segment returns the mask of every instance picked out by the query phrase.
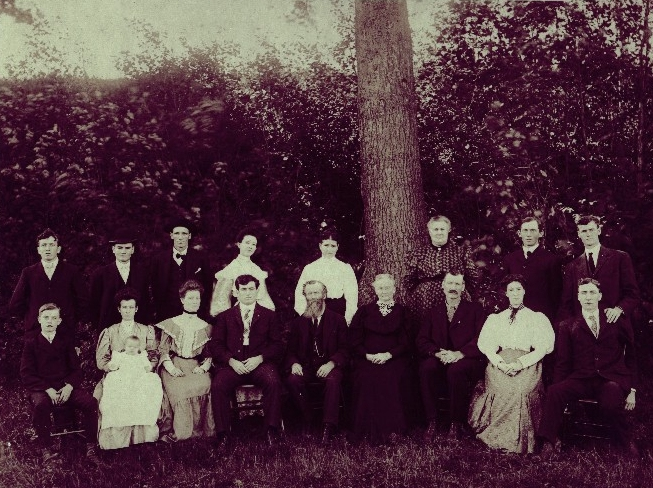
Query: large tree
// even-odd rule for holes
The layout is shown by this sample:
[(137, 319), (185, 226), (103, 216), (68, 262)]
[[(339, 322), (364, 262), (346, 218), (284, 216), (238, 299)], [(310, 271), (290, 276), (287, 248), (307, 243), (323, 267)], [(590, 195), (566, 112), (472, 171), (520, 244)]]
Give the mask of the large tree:
[[(358, 101), (361, 159), (361, 188), (364, 206), (365, 266), (361, 289), (363, 300), (370, 297), (371, 290), (368, 285), (376, 273), (393, 273), (400, 283), (405, 275), (408, 256), (415, 245), (426, 239), (425, 222), (426, 218), (417, 137), (416, 100), (414, 83), (412, 43), (406, 0), (355, 0), (355, 42), (358, 83)], [(406, 295), (403, 287), (399, 286), (399, 297)]]

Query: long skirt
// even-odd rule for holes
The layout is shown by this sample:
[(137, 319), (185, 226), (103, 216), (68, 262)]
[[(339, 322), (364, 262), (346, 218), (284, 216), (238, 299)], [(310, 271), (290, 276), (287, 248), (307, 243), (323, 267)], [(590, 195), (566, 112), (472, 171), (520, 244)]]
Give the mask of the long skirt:
[[(109, 381), (108, 394), (105, 385), (106, 376), (97, 384), (93, 394), (100, 404), (98, 415), (98, 443), (102, 449), (115, 449), (124, 448), (130, 445), (157, 441), (159, 436), (157, 421), (161, 408), (162, 397), (161, 382), (158, 376), (154, 375), (154, 381), (148, 376), (150, 387), (139, 391), (144, 392), (148, 389), (151, 394), (145, 402), (142, 395), (136, 402), (138, 388), (134, 388), (124, 396), (116, 397), (115, 388), (110, 384), (115, 382)], [(134, 416), (124, 412), (125, 408), (133, 408)], [(113, 409), (117, 404), (118, 410)], [(141, 408), (135, 403), (139, 403)]]
[(373, 443), (384, 442), (393, 434), (405, 434), (408, 429), (407, 401), (410, 395), (410, 372), (406, 358), (400, 357), (379, 365), (366, 360), (359, 360), (355, 366), (353, 378), (353, 418), (354, 440), (359, 441), (366, 438)]
[(215, 427), (212, 410), (210, 393), (211, 381), (209, 374), (194, 374), (192, 370), (200, 364), (194, 359), (187, 359), (176, 356), (171, 359), (175, 366), (183, 371), (186, 375), (179, 377), (173, 377), (162, 367), (161, 374), (164, 390), (164, 402), (162, 417), (162, 432), (171, 434), (172, 439), (182, 440), (194, 437), (209, 437), (215, 435)]
[[(510, 377), (491, 364), (486, 367), (485, 382), (477, 385), (470, 404), (469, 425), (476, 434), (477, 438), (490, 447), (517, 453), (533, 453), (535, 445), (535, 432), (541, 417), (543, 394), (543, 387), (541, 379), (541, 362), (521, 370), (517, 375)], [(498, 354), (508, 363), (526, 354), (523, 350), (505, 349)]]

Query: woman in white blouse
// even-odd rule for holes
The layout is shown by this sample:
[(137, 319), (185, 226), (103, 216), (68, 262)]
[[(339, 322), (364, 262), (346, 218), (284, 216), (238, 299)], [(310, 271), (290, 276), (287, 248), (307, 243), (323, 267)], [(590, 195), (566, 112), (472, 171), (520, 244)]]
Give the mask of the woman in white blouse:
[(358, 285), (355, 274), (351, 265), (341, 261), (335, 257), (338, 250), (338, 233), (333, 229), (326, 228), (322, 230), (320, 238), (319, 248), (321, 252), (321, 257), (305, 266), (301, 274), (295, 290), (295, 300), (294, 309), (300, 315), (304, 313), (306, 306), (306, 300), (303, 294), (303, 286), (307, 281), (316, 280), (324, 284), (327, 289), (327, 295), (326, 306), (331, 310), (344, 316), (348, 324), (349, 324), (358, 307)]
[(523, 302), (525, 292), (523, 276), (510, 275), (504, 281), (509, 302), (508, 309), (488, 317), (479, 336), (478, 348), (489, 360), (482, 389), (478, 387), (470, 406), (469, 423), (478, 438), (490, 447), (516, 453), (532, 453), (535, 446), (535, 432), (541, 413), (543, 386), (541, 379), (541, 366), (544, 356), (552, 352), (554, 345), (554, 334), (551, 324), (545, 315), (524, 307)]
[(210, 309), (210, 313), (213, 317), (226, 310), (232, 306), (232, 296), (237, 297), (237, 291), (234, 285), (235, 279), (239, 276), (247, 274), (256, 277), (259, 281), (260, 285), (258, 289), (257, 303), (262, 306), (275, 311), (275, 306), (268, 293), (265, 281), (268, 277), (268, 273), (262, 269), (251, 260), (251, 256), (256, 252), (258, 241), (257, 237), (251, 231), (245, 230), (238, 233), (236, 245), (239, 250), (238, 256), (220, 271), (215, 274), (216, 282), (212, 298)]

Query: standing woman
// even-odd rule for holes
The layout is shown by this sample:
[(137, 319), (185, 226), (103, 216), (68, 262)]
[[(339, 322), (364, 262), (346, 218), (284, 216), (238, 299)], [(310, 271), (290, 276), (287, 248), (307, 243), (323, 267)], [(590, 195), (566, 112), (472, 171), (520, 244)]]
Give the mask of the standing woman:
[(533, 453), (535, 445), (535, 433), (542, 409), (543, 386), (541, 378), (542, 358), (553, 351), (555, 337), (551, 324), (544, 314), (524, 307), (525, 281), (521, 275), (510, 275), (504, 281), (505, 291), (510, 307), (499, 313), (490, 315), (482, 328), (478, 341), (479, 350), (488, 358), (489, 362), (486, 368), (484, 388), (476, 392), (470, 406), (469, 424), (479, 439), (492, 448), (519, 453)]
[[(444, 293), (441, 284), (446, 273), (454, 269), (462, 271), (465, 277), (466, 287), (474, 291), (481, 277), (480, 272), (472, 259), (470, 249), (466, 246), (458, 246), (448, 238), (451, 231), (451, 222), (446, 216), (440, 215), (431, 218), (427, 224), (430, 241), (428, 245), (417, 248), (410, 256), (408, 264), (408, 270), (405, 280), (405, 287), (408, 295), (411, 299), (410, 305), (415, 312), (422, 317), (434, 306), (444, 301)], [(466, 290), (464, 299), (471, 299)]]
[(216, 282), (212, 298), (210, 309), (211, 316), (215, 316), (232, 306), (232, 296), (237, 298), (237, 291), (234, 284), (237, 277), (243, 275), (250, 275), (256, 277), (260, 284), (258, 290), (257, 300), (258, 304), (271, 310), (275, 310), (275, 306), (268, 293), (265, 281), (269, 274), (251, 260), (251, 256), (257, 251), (258, 238), (252, 231), (244, 230), (238, 234), (236, 244), (240, 253), (224, 268), (215, 274)]
[(306, 310), (306, 300), (303, 294), (303, 287), (306, 282), (314, 280), (323, 283), (327, 289), (326, 307), (335, 312), (344, 316), (349, 325), (358, 307), (358, 285), (355, 274), (351, 266), (335, 257), (338, 250), (339, 237), (335, 229), (326, 228), (321, 231), (319, 247), (321, 253), (321, 257), (305, 266), (301, 274), (295, 290), (295, 300), (294, 309), (301, 316)]
[(408, 428), (408, 416), (407, 411), (412, 399), (410, 392), (410, 366), (408, 354), (410, 349), (411, 325), (408, 310), (394, 301), (395, 281), (391, 274), (378, 274), (372, 284), (379, 300), (358, 309), (352, 321), (350, 329), (350, 348), (354, 360), (353, 377), (353, 418), (354, 440), (358, 441), (366, 438), (374, 443), (386, 441), (394, 434), (405, 434)]
[(215, 435), (215, 427), (212, 412), (210, 391), (211, 381), (208, 371), (211, 366), (211, 358), (206, 346), (210, 339), (212, 326), (197, 316), (203, 291), (202, 285), (194, 280), (189, 280), (180, 285), (179, 294), (183, 309), (182, 314), (155, 325), (163, 331), (159, 347), (161, 376), (165, 394), (163, 404), (162, 441), (171, 442), (196, 437), (208, 437)]

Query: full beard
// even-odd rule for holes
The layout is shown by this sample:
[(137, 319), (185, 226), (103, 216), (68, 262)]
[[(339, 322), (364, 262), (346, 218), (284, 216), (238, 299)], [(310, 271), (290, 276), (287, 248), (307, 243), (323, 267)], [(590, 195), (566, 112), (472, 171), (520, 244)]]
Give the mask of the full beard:
[(324, 308), (325, 302), (325, 298), (320, 298), (308, 301), (307, 302), (306, 311), (301, 315), (306, 318), (313, 319), (318, 318), (322, 313)]

